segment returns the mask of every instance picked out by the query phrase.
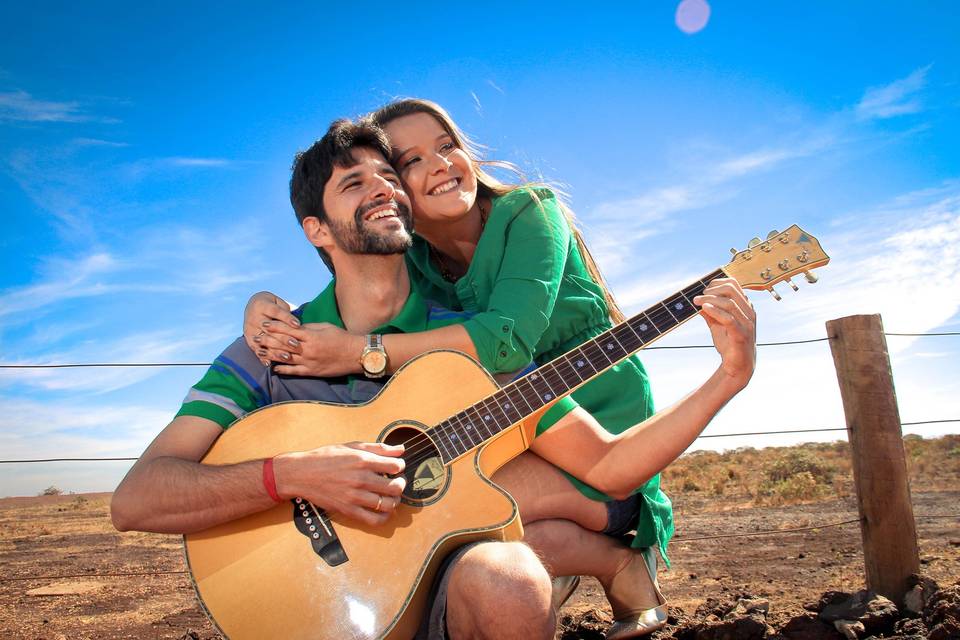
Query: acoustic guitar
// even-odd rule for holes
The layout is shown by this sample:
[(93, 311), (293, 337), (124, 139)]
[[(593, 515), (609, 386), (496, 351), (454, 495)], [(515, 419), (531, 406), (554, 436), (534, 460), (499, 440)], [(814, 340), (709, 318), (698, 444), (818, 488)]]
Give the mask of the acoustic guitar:
[(691, 301), (716, 277), (734, 277), (744, 288), (771, 290), (778, 283), (800, 273), (815, 281), (810, 271), (830, 261), (817, 240), (795, 225), (783, 232), (773, 232), (763, 241), (755, 238), (745, 250), (735, 251), (731, 262), (573, 350), (501, 388), (475, 360), (456, 351), (434, 351), (404, 364), (370, 403), (352, 406), (303, 401), (274, 404), (248, 414), (220, 436), (201, 462), (223, 465), (352, 441), (404, 443), (407, 486), (394, 516), (385, 525), (372, 527), (329, 514), (302, 498), (186, 537), (185, 552), (198, 598), (220, 631), (232, 640), (265, 638), (351, 640), (412, 637), (417, 629), (439, 562), (453, 549), (475, 540), (517, 540), (523, 537), (516, 502), (488, 478), (494, 471), (529, 447), (539, 417), (557, 400), (699, 313)]

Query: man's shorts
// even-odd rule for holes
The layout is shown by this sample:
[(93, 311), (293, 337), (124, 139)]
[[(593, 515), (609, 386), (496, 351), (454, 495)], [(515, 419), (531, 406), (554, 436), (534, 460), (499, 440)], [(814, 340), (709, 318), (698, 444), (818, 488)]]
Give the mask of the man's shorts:
[(440, 566), (433, 584), (428, 602), (432, 603), (427, 613), (422, 620), (414, 640), (447, 640), (446, 625), (446, 606), (448, 587), (454, 564), (472, 547), (485, 542), (474, 542), (460, 547), (445, 558)]

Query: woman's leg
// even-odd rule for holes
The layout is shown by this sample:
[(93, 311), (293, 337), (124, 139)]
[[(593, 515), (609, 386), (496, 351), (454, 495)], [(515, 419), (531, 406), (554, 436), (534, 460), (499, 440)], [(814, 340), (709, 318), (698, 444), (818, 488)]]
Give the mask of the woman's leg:
[(589, 530), (602, 531), (607, 525), (607, 509), (605, 503), (589, 499), (577, 490), (558, 468), (533, 453), (528, 451), (515, 458), (502, 467), (491, 478), (510, 493), (518, 503), (522, 522), (526, 525), (540, 520), (557, 519), (570, 520)]
[[(600, 533), (607, 525), (607, 506), (582, 495), (557, 468), (531, 452), (526, 452), (508, 463), (494, 474), (493, 479), (517, 500), (525, 532), (524, 540), (538, 553), (552, 576), (573, 575), (592, 575), (598, 579), (615, 609), (622, 609), (621, 601), (630, 600), (630, 608), (649, 609), (661, 604), (654, 586), (648, 578), (641, 554), (613, 537)], [(628, 595), (621, 595), (625, 590), (621, 584), (629, 582)]]

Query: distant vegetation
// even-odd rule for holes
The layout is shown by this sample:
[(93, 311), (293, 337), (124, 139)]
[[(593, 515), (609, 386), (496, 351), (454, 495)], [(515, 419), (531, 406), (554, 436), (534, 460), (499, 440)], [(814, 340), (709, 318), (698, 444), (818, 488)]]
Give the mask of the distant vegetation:
[[(790, 504), (851, 495), (854, 491), (851, 461), (848, 442), (839, 441), (831, 443), (811, 443), (789, 447), (773, 447), (764, 449), (742, 448), (721, 453), (706, 451), (693, 452), (682, 457), (663, 472), (663, 483), (668, 493), (690, 492), (708, 495), (748, 498), (757, 504)], [(903, 438), (911, 484), (914, 490), (940, 490), (960, 488), (960, 434), (931, 439), (910, 435)]]

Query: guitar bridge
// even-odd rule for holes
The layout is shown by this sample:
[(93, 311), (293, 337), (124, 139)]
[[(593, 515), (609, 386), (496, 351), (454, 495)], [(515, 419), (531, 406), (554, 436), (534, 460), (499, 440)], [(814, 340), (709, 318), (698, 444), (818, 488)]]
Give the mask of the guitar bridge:
[(292, 500), (294, 513), (293, 514), (295, 526), (302, 534), (309, 538), (314, 552), (319, 556), (330, 566), (336, 566), (347, 562), (348, 558), (330, 520), (322, 509), (318, 509), (310, 502), (299, 497)]

